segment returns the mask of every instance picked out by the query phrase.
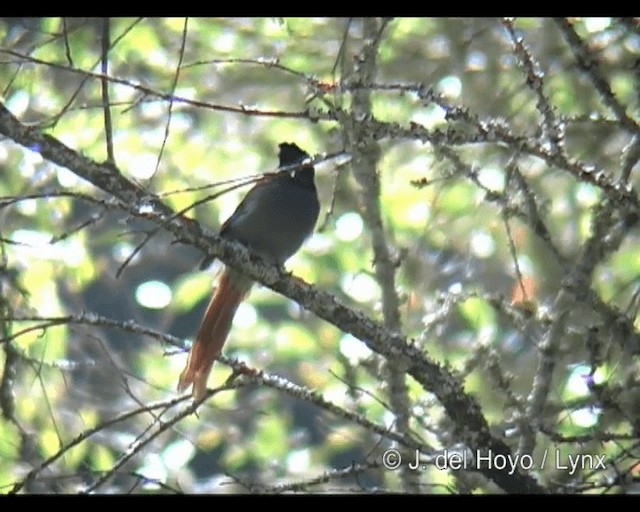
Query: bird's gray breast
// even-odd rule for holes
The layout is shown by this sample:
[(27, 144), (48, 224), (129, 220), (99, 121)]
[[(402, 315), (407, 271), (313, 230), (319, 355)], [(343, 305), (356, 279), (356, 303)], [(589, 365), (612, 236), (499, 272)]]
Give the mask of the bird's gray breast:
[(281, 264), (296, 252), (313, 230), (319, 213), (319, 204), (315, 191), (299, 187), (289, 181), (275, 180), (265, 186), (256, 188), (249, 192), (227, 224), (223, 233), (226, 238), (240, 241), (265, 257)]

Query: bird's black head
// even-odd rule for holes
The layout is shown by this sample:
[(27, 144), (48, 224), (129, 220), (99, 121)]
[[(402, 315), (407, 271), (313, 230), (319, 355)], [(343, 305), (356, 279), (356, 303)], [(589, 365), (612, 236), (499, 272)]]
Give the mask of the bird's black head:
[(301, 149), (294, 143), (280, 143), (279, 146), (279, 163), (280, 167), (290, 166), (295, 164), (300, 163), (306, 159), (310, 158), (310, 155)]
[[(302, 163), (305, 159), (310, 159), (310, 155), (301, 149), (295, 143), (281, 143), (279, 146), (279, 164), (281, 168), (291, 166)], [(314, 167), (310, 164), (305, 164), (293, 169), (284, 171), (296, 185), (306, 189), (315, 191), (314, 176)]]

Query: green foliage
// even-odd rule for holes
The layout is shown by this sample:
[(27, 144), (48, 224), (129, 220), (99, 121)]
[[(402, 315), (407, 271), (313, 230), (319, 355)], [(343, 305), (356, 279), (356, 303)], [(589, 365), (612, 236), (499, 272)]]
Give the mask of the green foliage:
[[(0, 20), (0, 102), (23, 122), (97, 162), (108, 161), (111, 143), (115, 170), (174, 210), (216, 232), (248, 188), (221, 193), (237, 179), (277, 169), (277, 143), (293, 141), (314, 155), (340, 154), (317, 165), (316, 179), (322, 204), (318, 231), (287, 264), (288, 271), (373, 320), (397, 330), (460, 381), (467, 395), (477, 401), (492, 430), (516, 452), (525, 423), (538, 428), (534, 455), (558, 448), (562, 457), (582, 451), (605, 454), (620, 474), (633, 473), (628, 451), (637, 449), (637, 353), (626, 352), (638, 340), (638, 237), (635, 206), (611, 192), (637, 186), (637, 159), (628, 166), (629, 180), (620, 180), (638, 130), (637, 23), (623, 20), (572, 20), (574, 30), (596, 63), (590, 70), (581, 67), (560, 21), (520, 18), (513, 25), (534, 65), (530, 69), (508, 33), (509, 20), (394, 18), (373, 38), (365, 20), (320, 18), (110, 18), (108, 53), (102, 55), (103, 18), (4, 18)], [(428, 470), (413, 476), (384, 469), (379, 462), (385, 449), (421, 446), (423, 454), (462, 443), (460, 432), (478, 425), (460, 425), (428, 389), (403, 371), (408, 418), (404, 428), (384, 358), (363, 341), (258, 284), (239, 313), (224, 352), (269, 375), (239, 377), (223, 362), (215, 363), (208, 386), (217, 390), (193, 414), (174, 389), (216, 276), (199, 269), (203, 254), (131, 210), (145, 205), (124, 205), (83, 178), (82, 169), (66, 170), (5, 137), (0, 142), (0, 297), (2, 305), (0, 374), (7, 387), (0, 389), (0, 493), (17, 485), (26, 493), (107, 492), (348, 491), (494, 492), (497, 486), (475, 474)], [(569, 319), (554, 352), (556, 363), (541, 416), (525, 419), (545, 350), (539, 350), (559, 318)], [(579, 472), (573, 478), (550, 467), (534, 475), (547, 490), (596, 491), (613, 473)], [(379, 180), (380, 225), (371, 220), (363, 187), (354, 177), (352, 158), (373, 156), (370, 178)], [(136, 288), (154, 280), (170, 289), (167, 307), (152, 310), (137, 301)], [(381, 261), (378, 229), (389, 251), (398, 309), (389, 313), (389, 282), (377, 271)], [(557, 310), (568, 274), (585, 267), (572, 303)], [(370, 84), (357, 81), (368, 50), (376, 57)], [(561, 145), (549, 140), (549, 118), (560, 122)], [(611, 188), (579, 169), (599, 170)], [(596, 230), (607, 210), (612, 221), (602, 234)], [(108, 60), (108, 80), (102, 80), (101, 58)], [(105, 86), (108, 91), (110, 122), (106, 122)], [(598, 76), (610, 86), (611, 97), (598, 83)], [(575, 381), (594, 379), (576, 392)], [(599, 436), (617, 441), (598, 445)], [(42, 466), (28, 482), (25, 474)], [(615, 479), (615, 492), (627, 490)], [(584, 247), (597, 242), (592, 255)]]

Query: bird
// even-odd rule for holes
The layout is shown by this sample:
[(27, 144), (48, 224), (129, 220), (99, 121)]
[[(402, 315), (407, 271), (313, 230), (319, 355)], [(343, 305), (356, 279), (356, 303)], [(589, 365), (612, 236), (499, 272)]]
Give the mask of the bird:
[[(310, 160), (310, 155), (294, 143), (284, 142), (279, 145), (279, 171), (261, 177), (247, 193), (233, 213), (221, 226), (220, 236), (225, 239), (239, 242), (265, 259), (282, 267), (287, 259), (297, 252), (304, 242), (313, 232), (319, 213), (320, 205), (314, 179), (315, 170)], [(251, 288), (254, 281), (241, 272), (225, 266), (217, 286), (211, 297), (189, 353), (186, 365), (178, 380), (178, 392), (182, 392), (192, 386), (192, 396), (197, 402), (206, 395), (206, 384), (215, 359), (221, 352), (229, 333), (236, 310)]]

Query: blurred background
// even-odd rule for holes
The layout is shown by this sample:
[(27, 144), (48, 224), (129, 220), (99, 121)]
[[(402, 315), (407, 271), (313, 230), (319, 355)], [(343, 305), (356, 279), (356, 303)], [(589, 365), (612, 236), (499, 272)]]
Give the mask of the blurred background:
[[(640, 438), (638, 303), (639, 270), (638, 203), (640, 24), (637, 19), (589, 18), (562, 20), (543, 19), (149, 18), (0, 18), (0, 100), (14, 116), (97, 162), (112, 161), (121, 174), (178, 211), (220, 190), (211, 185), (276, 169), (278, 143), (294, 142), (317, 158), (316, 177), (322, 208), (316, 232), (286, 266), (293, 274), (403, 335), (456, 375), (479, 404), (495, 435), (529, 453), (603, 454), (607, 470), (566, 472), (550, 464), (533, 475), (544, 485), (570, 492), (632, 492)], [(473, 471), (389, 471), (380, 458), (387, 448), (420, 445), (424, 456), (457, 444), (456, 426), (431, 393), (357, 339), (265, 287), (256, 285), (238, 312), (223, 354), (303, 387), (298, 397), (281, 387), (249, 382), (216, 393), (192, 415), (174, 388), (220, 267), (219, 261), (201, 271), (202, 252), (161, 230), (146, 238), (156, 224), (134, 216), (74, 170), (64, 169), (43, 158), (38, 147), (24, 148), (6, 136), (0, 139), (0, 348), (0, 492), (55, 493), (238, 492), (494, 492), (500, 489)], [(187, 210), (185, 215), (216, 232), (241, 199), (247, 188), (232, 191)], [(232, 372), (227, 364), (217, 363), (208, 386), (221, 386)], [(521, 418), (535, 426), (526, 443)]]

